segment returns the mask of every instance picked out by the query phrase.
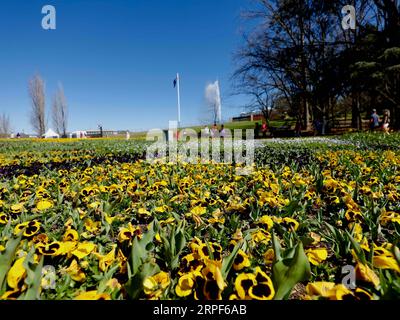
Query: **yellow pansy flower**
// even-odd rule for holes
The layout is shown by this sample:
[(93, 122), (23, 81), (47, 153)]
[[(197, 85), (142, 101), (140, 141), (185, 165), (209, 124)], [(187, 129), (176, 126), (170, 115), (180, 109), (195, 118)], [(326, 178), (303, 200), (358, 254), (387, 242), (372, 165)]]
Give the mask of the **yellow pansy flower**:
[(53, 207), (53, 203), (47, 200), (42, 200), (37, 203), (36, 208), (40, 211), (44, 211), (49, 209)]
[(69, 274), (73, 280), (77, 282), (81, 282), (85, 281), (86, 277), (84, 272), (81, 269), (78, 264), (76, 260), (74, 259), (71, 263), (69, 267), (66, 270), (65, 268), (65, 272)]
[(311, 264), (317, 266), (322, 262), (326, 260), (328, 255), (328, 252), (326, 248), (316, 248), (314, 249), (310, 249), (306, 250), (306, 254)]
[(175, 291), (178, 297), (184, 297), (188, 296), (192, 293), (195, 283), (193, 277), (194, 276), (190, 273), (184, 275), (179, 278), (178, 283), (175, 289)]
[(200, 216), (206, 213), (207, 211), (208, 210), (204, 207), (200, 206), (195, 206), (197, 207), (193, 207), (190, 211), (191, 214), (192, 212), (192, 214)]

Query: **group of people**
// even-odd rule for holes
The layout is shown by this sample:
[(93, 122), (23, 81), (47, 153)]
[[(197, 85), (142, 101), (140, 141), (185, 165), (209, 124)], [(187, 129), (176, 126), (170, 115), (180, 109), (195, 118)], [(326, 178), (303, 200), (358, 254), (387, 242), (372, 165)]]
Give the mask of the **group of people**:
[(226, 130), (223, 123), (219, 129), (217, 125), (215, 122), (211, 129), (207, 128), (209, 127), (207, 125), (203, 130), (203, 135), (206, 137), (216, 138), (220, 137), (221, 138), (225, 138), (227, 134)]
[(266, 138), (267, 136), (268, 129), (268, 125), (267, 125), (266, 121), (263, 121), (262, 125), (260, 126), (261, 125), (257, 122), (256, 121), (255, 128), (255, 139), (257, 139), (261, 137)]
[[(387, 134), (389, 134), (390, 120), (390, 111), (386, 109), (383, 113), (383, 117), (381, 121), (376, 109), (373, 109), (372, 114), (370, 118), (370, 130), (373, 131), (381, 130)], [(215, 122), (211, 129), (207, 126), (202, 130), (203, 136), (213, 138), (225, 138), (228, 134), (223, 124), (219, 127)], [(255, 125), (254, 135), (255, 139), (266, 138), (269, 130), (267, 122), (264, 120), (260, 126), (260, 122), (256, 122)], [(297, 119), (295, 127), (295, 136), (300, 138), (301, 134), (301, 128), (302, 128), (300, 119)], [(313, 123), (316, 133), (321, 134), (322, 128), (322, 122), (317, 119)]]
[[(225, 138), (229, 134), (226, 130), (223, 124), (219, 128), (217, 124), (215, 122), (211, 129), (209, 129), (207, 125), (202, 131), (203, 137), (218, 138)], [(267, 138), (268, 126), (267, 124), (264, 120), (261, 126), (258, 122), (255, 125), (255, 139), (262, 137)]]
[(370, 120), (370, 129), (371, 131), (375, 131), (382, 130), (384, 133), (389, 134), (390, 120), (390, 111), (386, 109), (383, 113), (383, 117), (382, 122), (378, 114), (376, 109), (373, 109), (372, 114)]

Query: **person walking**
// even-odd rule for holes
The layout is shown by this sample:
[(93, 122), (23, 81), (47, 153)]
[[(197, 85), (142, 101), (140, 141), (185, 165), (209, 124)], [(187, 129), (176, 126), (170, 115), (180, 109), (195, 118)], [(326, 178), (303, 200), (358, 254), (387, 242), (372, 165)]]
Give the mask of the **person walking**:
[(376, 109), (373, 109), (372, 112), (372, 114), (370, 118), (370, 129), (371, 131), (375, 131), (380, 126), (379, 124), (380, 120), (378, 115)]
[(300, 119), (297, 119), (297, 121), (295, 127), (295, 135), (296, 137), (300, 137), (301, 135), (301, 123)]
[(225, 125), (221, 125), (220, 136), (221, 138), (225, 138), (226, 136), (226, 132), (224, 126)]
[(203, 130), (204, 138), (209, 138), (210, 136), (210, 130), (208, 126), (206, 126)]
[(321, 135), (322, 131), (322, 123), (318, 118), (316, 119), (315, 119), (313, 123), (314, 131), (314, 136)]
[(215, 122), (211, 130), (211, 138), (216, 138), (220, 135), (217, 134), (219, 133), (218, 128), (216, 123)]
[(268, 129), (268, 126), (265, 120), (264, 119), (261, 129), (263, 138), (266, 138)]
[(389, 135), (390, 117), (390, 111), (386, 109), (385, 111), (384, 109), (384, 114), (382, 124), (382, 131), (387, 134)]

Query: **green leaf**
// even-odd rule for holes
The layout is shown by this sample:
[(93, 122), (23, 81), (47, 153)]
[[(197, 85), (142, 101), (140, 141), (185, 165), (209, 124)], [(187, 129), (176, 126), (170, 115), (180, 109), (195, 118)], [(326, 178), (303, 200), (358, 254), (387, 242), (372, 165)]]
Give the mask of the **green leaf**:
[(164, 229), (160, 229), (160, 237), (163, 243), (161, 248), (163, 257), (165, 260), (168, 266), (171, 270), (176, 270), (179, 266), (179, 257), (182, 251), (186, 245), (186, 240), (184, 231), (185, 221), (181, 220), (175, 228), (175, 226), (171, 228), (167, 227), (166, 229), (170, 230), (170, 232)]
[[(285, 258), (279, 258), (276, 256), (276, 261), (273, 266), (273, 271), (272, 275), (274, 283), (276, 289), (275, 300), (280, 300), (288, 298), (293, 288), (297, 283), (308, 280), (311, 274), (311, 270), (309, 261), (304, 251), (302, 242), (300, 240), (297, 245), (285, 252)], [(275, 244), (273, 248), (278, 248)]]
[(175, 237), (175, 241), (177, 250), (176, 251), (178, 254), (185, 248), (186, 244), (186, 240), (184, 232), (185, 225), (185, 221), (183, 220), (178, 227)]
[(392, 252), (399, 266), (400, 266), (400, 252), (399, 248), (395, 245), (393, 245), (392, 250)]
[(25, 282), (28, 287), (27, 291), (22, 298), (24, 300), (40, 300), (40, 292), (42, 276), (42, 272), (44, 257), (42, 256), (40, 260), (39, 264), (35, 264), (33, 260), (35, 250), (36, 249), (32, 248), (25, 259), (23, 265), (27, 273), (27, 278), (26, 276)]
[(0, 293), (3, 293), (5, 289), (6, 281), (6, 276), (8, 272), (12, 265), (12, 263), (14, 259), (15, 253), (20, 242), (22, 237), (22, 235), (18, 236), (20, 237), (9, 239), (8, 241), (5, 249), (0, 255)]
[(138, 272), (140, 267), (144, 262), (146, 259), (148, 255), (148, 251), (146, 248), (149, 244), (153, 242), (155, 234), (154, 231), (154, 223), (155, 222), (151, 223), (148, 231), (144, 234), (140, 240), (136, 236), (133, 242), (131, 253), (131, 271), (133, 276)]
[(279, 242), (275, 235), (274, 231), (272, 234), (272, 243), (274, 251), (275, 257), (275, 261), (277, 261), (281, 260), (281, 247)]
[(231, 253), (226, 257), (223, 259), (221, 271), (221, 272), (224, 279), (225, 281), (233, 265), (235, 259), (237, 255), (240, 248), (241, 248), (242, 244), (241, 242), (238, 242)]
[(141, 265), (139, 272), (134, 275), (134, 276), (130, 278), (126, 286), (125, 287), (127, 291), (129, 298), (134, 300), (139, 298), (139, 297), (143, 290), (143, 281), (148, 277), (150, 277), (159, 272), (160, 272), (160, 269), (158, 265), (153, 263), (148, 262), (146, 263)]
[(105, 292), (107, 288), (107, 284), (110, 279), (112, 279), (113, 276), (115, 272), (119, 269), (119, 265), (115, 265), (106, 272), (101, 281), (98, 287), (98, 292), (101, 293)]
[(135, 238), (132, 245), (131, 260), (132, 269), (131, 271), (133, 275), (137, 274), (142, 263), (142, 258), (145, 254), (145, 250), (144, 249), (141, 245), (137, 237), (135, 237)]
[(359, 244), (360, 243), (357, 243), (350, 233), (346, 230), (345, 230), (347, 235), (349, 238), (353, 247), (358, 258), (363, 264), (367, 264), (366, 258), (364, 253), (362, 249)]

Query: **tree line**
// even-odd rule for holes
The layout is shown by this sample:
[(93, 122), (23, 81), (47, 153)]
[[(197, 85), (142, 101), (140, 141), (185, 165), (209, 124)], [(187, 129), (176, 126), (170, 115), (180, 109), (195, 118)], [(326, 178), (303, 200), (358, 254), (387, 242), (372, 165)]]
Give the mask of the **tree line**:
[[(272, 109), (285, 105), (293, 116), (300, 120), (304, 128), (310, 128), (313, 121), (320, 120), (325, 130), (327, 126), (334, 127), (337, 118), (350, 117), (353, 129), (362, 129), (362, 120), (367, 117), (372, 109), (377, 109), (379, 113), (386, 109), (391, 112), (391, 126), (400, 129), (400, 5), (398, 0), (361, 0), (349, 1), (303, 0), (254, 0), (254, 7), (243, 14), (248, 24), (244, 36), (244, 43), (236, 55), (237, 69), (234, 75), (235, 92), (252, 96), (251, 106), (259, 107), (268, 121)], [(347, 5), (353, 5), (355, 9), (356, 26), (355, 30), (342, 28), (343, 15), (342, 10)]]
[[(45, 83), (40, 75), (35, 75), (29, 80), (28, 87), (28, 92), (31, 104), (29, 116), (30, 118), (30, 123), (34, 132), (38, 137), (42, 137), (46, 132), (48, 120), (46, 109), (45, 87)], [(64, 91), (63, 86), (60, 82), (52, 102), (51, 117), (53, 128), (61, 137), (67, 137), (68, 117), (68, 107)], [(5, 136), (9, 136), (12, 131), (11, 121), (9, 116), (4, 113), (0, 115), (0, 135)]]
[[(41, 137), (46, 133), (46, 114), (45, 91), (45, 85), (44, 81), (39, 75), (35, 75), (29, 82), (28, 89), (29, 87), (29, 94), (31, 101), (31, 106), (30, 121), (31, 125), (34, 129), (36, 134)], [(65, 137), (67, 136), (68, 115), (68, 108), (62, 84), (60, 83), (54, 96), (51, 110), (52, 122), (55, 130), (60, 136)]]

